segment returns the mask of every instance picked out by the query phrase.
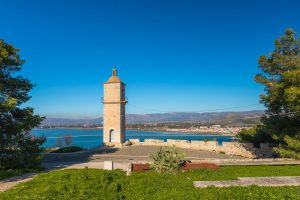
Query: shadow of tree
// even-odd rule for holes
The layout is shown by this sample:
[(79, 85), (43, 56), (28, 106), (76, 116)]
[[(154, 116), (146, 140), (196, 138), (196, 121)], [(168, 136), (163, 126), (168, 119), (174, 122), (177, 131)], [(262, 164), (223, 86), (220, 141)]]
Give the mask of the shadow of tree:
[(119, 148), (107, 147), (97, 147), (95, 148), (89, 149), (77, 152), (67, 153), (44, 153), (43, 155), (42, 166), (46, 168), (47, 170), (64, 168), (69, 166), (71, 165), (85, 163), (91, 160), (92, 155), (106, 154), (113, 153), (119, 151)]
[(255, 144), (249, 143), (241, 143), (241, 145), (246, 150), (252, 153), (255, 157), (256, 158), (275, 158), (277, 157), (276, 154), (274, 154), (272, 150), (273, 146), (270, 144), (266, 143), (262, 143), (254, 145)]

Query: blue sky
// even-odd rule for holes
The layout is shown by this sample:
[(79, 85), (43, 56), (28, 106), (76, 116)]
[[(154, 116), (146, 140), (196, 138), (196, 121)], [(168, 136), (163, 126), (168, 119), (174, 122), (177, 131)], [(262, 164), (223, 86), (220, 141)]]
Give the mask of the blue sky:
[(36, 112), (43, 115), (61, 117), (93, 117), (102, 115), (101, 99), (103, 90), (103, 84), (111, 74), (111, 69), (116, 66), (121, 79), (127, 84), (127, 96), (129, 101), (127, 108), (127, 113), (147, 113), (170, 112), (199, 112), (219, 110), (246, 110), (263, 109), (263, 105), (256, 105), (260, 102), (258, 95), (263, 92), (263, 87), (254, 82), (253, 77), (258, 72), (257, 61), (259, 55), (267, 54), (274, 49), (274, 39), (282, 34), (286, 28), (291, 27), (300, 33), (300, 17), (299, 13), (300, 1), (280, 1), (272, 0), (251, 1), (213, 0), (199, 1), (183, 0), (179, 1), (169, 0), (127, 0), (119, 1), (109, 0), (105, 1), (87, 0), (54, 0), (32, 1), (0, 0), (1, 5), (0, 20), (0, 38), (21, 49), (20, 55), (27, 61), (20, 73), (38, 85), (31, 91), (32, 99), (25, 105), (34, 107)]

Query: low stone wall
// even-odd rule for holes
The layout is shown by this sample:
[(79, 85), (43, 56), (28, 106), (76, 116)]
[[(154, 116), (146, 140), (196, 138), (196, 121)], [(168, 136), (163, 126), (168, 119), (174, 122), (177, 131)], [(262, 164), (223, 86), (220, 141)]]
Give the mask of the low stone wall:
[(272, 148), (269, 144), (265, 143), (260, 144), (260, 148), (255, 148), (252, 143), (229, 142), (224, 142), (220, 143), (216, 141), (197, 141), (193, 140), (191, 141), (187, 140), (183, 140), (167, 139), (167, 141), (156, 139), (145, 139), (143, 143), (138, 139), (130, 139), (129, 142), (133, 145), (157, 146), (175, 146), (181, 148), (185, 148), (199, 150), (210, 151), (222, 153), (230, 155), (234, 155), (241, 156), (249, 158), (253, 158), (270, 157), (273, 155)]

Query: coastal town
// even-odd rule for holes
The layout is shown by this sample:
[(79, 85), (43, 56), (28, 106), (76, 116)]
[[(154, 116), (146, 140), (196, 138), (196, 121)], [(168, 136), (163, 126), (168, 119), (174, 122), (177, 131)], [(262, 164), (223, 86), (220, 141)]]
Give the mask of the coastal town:
[(172, 125), (171, 125), (167, 123), (162, 124), (154, 123), (149, 123), (145, 124), (129, 124), (127, 125), (127, 129), (132, 130), (155, 131), (176, 132), (186, 133), (201, 134), (210, 134), (225, 135), (229, 135), (233, 136), (240, 132), (243, 129), (249, 129), (250, 127), (245, 125), (243, 126), (223, 126), (218, 124), (206, 125), (202, 125), (187, 123), (172, 123)]
[[(163, 126), (157, 126), (155, 123), (150, 125), (148, 124), (130, 124), (126, 126), (127, 130), (144, 131), (148, 131), (169, 132), (189, 133), (196, 134), (209, 134), (224, 135), (233, 136), (240, 132), (243, 129), (248, 129), (251, 127), (245, 126), (240, 126), (236, 127), (216, 125), (204, 126), (196, 126), (180, 128), (169, 128), (167, 125)], [(70, 129), (88, 129), (92, 130), (94, 129), (98, 129), (102, 130), (103, 128), (102, 126), (92, 125), (70, 125), (68, 126), (40, 126), (37, 128), (42, 129), (53, 129), (57, 128)]]
[(205, 126), (193, 127), (186, 129), (166, 129), (166, 131), (171, 132), (186, 132), (198, 134), (212, 134), (229, 135), (234, 135), (238, 133), (243, 129), (247, 129), (250, 127), (222, 127), (219, 125), (214, 125), (210, 126)]

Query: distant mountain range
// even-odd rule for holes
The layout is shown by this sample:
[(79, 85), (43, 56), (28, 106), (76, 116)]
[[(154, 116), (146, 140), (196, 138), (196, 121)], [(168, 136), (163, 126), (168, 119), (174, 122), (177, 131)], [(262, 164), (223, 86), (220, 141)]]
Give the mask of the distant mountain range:
[[(214, 112), (204, 113), (182, 112), (163, 113), (151, 114), (126, 114), (126, 124), (149, 123), (156, 123), (179, 122), (199, 122), (204, 123), (227, 124), (254, 124), (259, 123), (259, 118), (263, 115), (264, 111), (260, 110), (256, 110), (252, 111), (230, 112)], [(89, 126), (102, 126), (102, 116), (101, 118), (89, 119), (78, 119), (56, 118), (47, 118), (42, 122), (42, 126), (77, 126), (75, 125), (82, 126), (84, 125)]]

